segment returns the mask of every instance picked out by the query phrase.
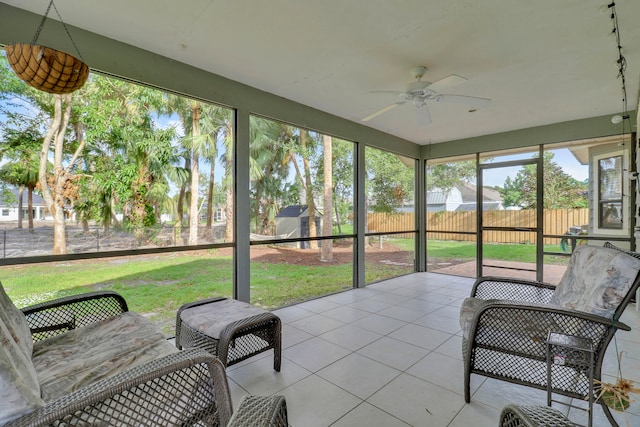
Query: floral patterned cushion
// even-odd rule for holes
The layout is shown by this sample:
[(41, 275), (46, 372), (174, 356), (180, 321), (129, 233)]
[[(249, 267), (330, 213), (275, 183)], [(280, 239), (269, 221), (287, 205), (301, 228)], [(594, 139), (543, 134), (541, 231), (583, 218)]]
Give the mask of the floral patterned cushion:
[(40, 383), (42, 398), (47, 402), (101, 379), (112, 376), (129, 368), (177, 351), (176, 347), (167, 340), (161, 331), (144, 317), (134, 312), (127, 312), (113, 318), (101, 321), (36, 343), (33, 352), (33, 361)]
[(31, 356), (33, 343), (28, 325), (25, 316), (18, 310), (0, 285), (0, 426), (24, 414), (29, 413), (45, 405), (40, 396), (40, 389), (35, 369), (31, 361)]
[(579, 247), (574, 251), (569, 265), (554, 293), (550, 303), (563, 307), (588, 312), (607, 317), (611, 317), (614, 312), (633, 285), (640, 269), (640, 260), (619, 250), (603, 247), (584, 245)]

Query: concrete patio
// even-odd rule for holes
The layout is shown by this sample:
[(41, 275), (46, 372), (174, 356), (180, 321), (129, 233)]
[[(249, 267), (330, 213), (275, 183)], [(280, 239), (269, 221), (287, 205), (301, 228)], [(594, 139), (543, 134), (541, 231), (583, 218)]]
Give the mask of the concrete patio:
[[(483, 377), (472, 375), (472, 403), (464, 403), (460, 328), (458, 322), (459, 307), (472, 288), (473, 279), (430, 273), (416, 273), (277, 310), (283, 322), (283, 355), (281, 373), (272, 370), (272, 352), (267, 352), (227, 369), (230, 385), (236, 404), (244, 394), (283, 394), (287, 399), (290, 425), (294, 427), (333, 426), (475, 426), (497, 426), (501, 409), (508, 403), (546, 404), (546, 392)], [(607, 380), (613, 380), (617, 367), (615, 358), (616, 350), (623, 351), (622, 372), (624, 377), (640, 382), (640, 314), (631, 303), (622, 319), (634, 329), (630, 332), (619, 331), (610, 346), (603, 370)], [(626, 425), (625, 415), (630, 425), (640, 425), (640, 402), (635, 402), (626, 413), (617, 415), (620, 425)], [(586, 423), (585, 412), (572, 409), (568, 414), (573, 422)], [(598, 405), (594, 417), (594, 426), (609, 425)], [(557, 407), (566, 414), (569, 408)]]

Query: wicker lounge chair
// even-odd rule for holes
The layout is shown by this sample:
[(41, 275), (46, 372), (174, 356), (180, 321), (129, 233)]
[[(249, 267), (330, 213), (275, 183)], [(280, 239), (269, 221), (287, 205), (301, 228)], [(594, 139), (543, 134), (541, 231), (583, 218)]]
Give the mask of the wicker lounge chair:
[[(506, 278), (485, 277), (477, 279), (470, 298), (466, 299), (461, 309), (461, 324), (463, 331), (464, 390), (466, 403), (470, 402), (470, 375), (476, 374), (546, 390), (547, 386), (546, 339), (550, 331), (568, 335), (590, 338), (595, 348), (594, 363), (594, 379), (600, 380), (604, 356), (608, 345), (618, 329), (629, 331), (630, 327), (618, 321), (640, 283), (640, 260), (619, 250), (586, 245), (578, 247), (572, 256), (566, 273), (558, 287), (544, 283)], [(586, 373), (568, 359), (565, 365), (553, 365), (552, 392), (581, 399), (587, 397), (589, 386)], [(612, 425), (617, 425), (607, 406), (601, 406)]]
[[(0, 381), (3, 385), (0, 391), (0, 424), (7, 422), (6, 426), (43, 426), (47, 425), (100, 426), (146, 425), (171, 426), (287, 426), (286, 404), (282, 396), (244, 397), (234, 415), (224, 366), (218, 358), (200, 349), (180, 351), (165, 339), (163, 334), (141, 316), (129, 312), (124, 298), (112, 292), (97, 292), (64, 298), (19, 310), (10, 301), (0, 285), (0, 333), (3, 345), (0, 349)], [(103, 338), (115, 349), (104, 348)], [(61, 361), (54, 358), (63, 355)]]

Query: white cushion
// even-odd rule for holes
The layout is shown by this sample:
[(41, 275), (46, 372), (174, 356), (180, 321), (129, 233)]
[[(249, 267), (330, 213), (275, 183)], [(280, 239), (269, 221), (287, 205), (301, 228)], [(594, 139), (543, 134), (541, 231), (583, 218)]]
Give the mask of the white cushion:
[(17, 309), (0, 284), (0, 426), (45, 405), (40, 396), (40, 388), (35, 370), (31, 360), (31, 355), (33, 343), (26, 319), (21, 311)]

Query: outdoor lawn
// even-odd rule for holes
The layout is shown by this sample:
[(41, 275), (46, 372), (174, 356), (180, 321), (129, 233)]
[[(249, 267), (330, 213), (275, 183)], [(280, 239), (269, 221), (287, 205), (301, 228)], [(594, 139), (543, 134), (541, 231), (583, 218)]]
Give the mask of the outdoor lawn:
[[(138, 312), (159, 323), (168, 335), (174, 335), (176, 310), (184, 303), (214, 296), (232, 296), (232, 260), (230, 248), (216, 250), (207, 250), (150, 255), (0, 267), (2, 284), (17, 306), (21, 307), (63, 296), (99, 290), (111, 290), (122, 294), (128, 302), (130, 310)], [(277, 308), (350, 288), (352, 281), (352, 247), (335, 247), (333, 263), (320, 263), (317, 251), (267, 246), (252, 247), (251, 276), (251, 303), (270, 309)], [(410, 263), (413, 259), (413, 239), (384, 239), (381, 248), (377, 242), (370, 242), (366, 250), (366, 282), (370, 283), (408, 273), (413, 270)], [(475, 243), (429, 241), (428, 252), (430, 258), (455, 262), (475, 260)], [(508, 260), (532, 262), (530, 245), (506, 245), (491, 244), (485, 250), (487, 256)], [(391, 260), (405, 262), (384, 262)]]
[[(446, 261), (451, 262), (452, 260), (463, 261), (471, 261), (476, 259), (476, 242), (470, 242), (440, 241), (433, 240), (429, 240), (427, 244), (427, 251), (429, 260), (435, 262)], [(536, 259), (535, 246), (530, 244), (505, 244), (493, 243), (491, 244), (485, 244), (483, 248), (485, 258), (517, 262), (528, 262), (535, 263)], [(547, 256), (544, 263), (557, 264), (566, 264), (568, 258), (560, 256)], [(544, 251), (548, 252), (569, 254), (563, 251), (558, 243), (557, 245), (544, 245)]]

